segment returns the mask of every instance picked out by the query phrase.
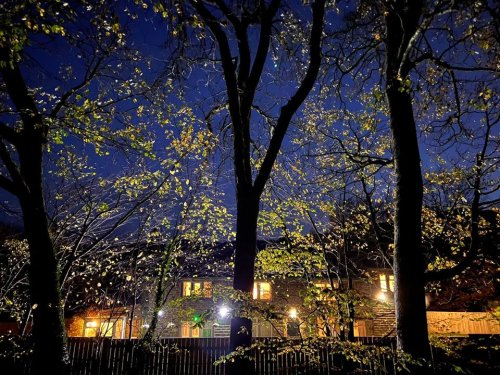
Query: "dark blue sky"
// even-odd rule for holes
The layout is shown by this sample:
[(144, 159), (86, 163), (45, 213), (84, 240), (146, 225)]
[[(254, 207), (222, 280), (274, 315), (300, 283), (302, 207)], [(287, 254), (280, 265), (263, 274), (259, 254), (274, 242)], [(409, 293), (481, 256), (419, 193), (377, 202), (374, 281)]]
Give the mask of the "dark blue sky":
[[(136, 21), (122, 15), (122, 21), (126, 20), (127, 26), (131, 30), (127, 37), (132, 47), (137, 48), (146, 59), (138, 64), (143, 66), (146, 79), (151, 82), (166, 68), (172, 66), (169, 56), (176, 41), (169, 39), (166, 23), (149, 11), (138, 10), (140, 16)], [(26, 49), (30, 57), (29, 64), (24, 64), (23, 69), (28, 81), (43, 87), (46, 92), (55, 92), (55, 87), (62, 84), (57, 78), (62, 63), (73, 66), (74, 77), (81, 77), (84, 73), (82, 62), (86, 59), (78, 56), (82, 53), (70, 48), (58, 38), (52, 40), (42, 37)], [(172, 105), (190, 104), (198, 118), (203, 118), (214, 105), (214, 100), (224, 100), (224, 83), (219, 73), (207, 70), (201, 63), (182, 73), (183, 79), (173, 86), (185, 85), (184, 96), (181, 101), (175, 92), (167, 98)], [(275, 81), (277, 74), (287, 70), (286, 63), (278, 66), (269, 58), (262, 84), (263, 89), (255, 102), (275, 116), (280, 107), (296, 86), (295, 82), (291, 83), (285, 79), (281, 84), (277, 85)], [(109, 156), (99, 156), (94, 153), (92, 145), (86, 144), (71, 136), (66, 141), (85, 153), (100, 175), (104, 176), (115, 175), (133, 164), (134, 158), (115, 151)], [(421, 143), (421, 152), (424, 170), (434, 169), (436, 149), (429, 148), (427, 143)], [(227, 172), (222, 182), (227, 196), (227, 205), (234, 208), (233, 179), (231, 173)], [(155, 145), (156, 150), (164, 149), (166, 141), (162, 138), (162, 130), (158, 127), (152, 129), (158, 134)], [(227, 155), (217, 155), (215, 162), (223, 162), (225, 171), (230, 171), (232, 164)], [(453, 146), (444, 153), (449, 158), (461, 158), (457, 152), (458, 148)], [(12, 196), (2, 191), (0, 195), (1, 201), (16, 205)], [(348, 101), (347, 105), (351, 111), (362, 110), (360, 104), (354, 101)], [(0, 221), (16, 221), (13, 217), (0, 213)], [(158, 162), (151, 161), (152, 168), (160, 168)], [(329, 102), (331, 106), (336, 106), (336, 99), (332, 97)], [(253, 135), (256, 139), (263, 134), (256, 130)], [(256, 33), (250, 37), (254, 49)], [(231, 142), (227, 140), (226, 151), (230, 148)], [(52, 176), (47, 176), (49, 189)], [(150, 62), (150, 69), (146, 69), (146, 61)], [(284, 149), (291, 145), (285, 141)], [(222, 120), (224, 116), (219, 116), (216, 120)], [(214, 64), (215, 68), (220, 70), (220, 66)], [(127, 67), (122, 74), (127, 75)], [(253, 118), (258, 122), (257, 117), (255, 113)], [(58, 151), (56, 145), (52, 152)], [(335, 15), (328, 15), (336, 20)], [(130, 102), (123, 105), (130, 106)], [(262, 125), (255, 128), (262, 129)], [(284, 78), (294, 78), (289, 76)]]

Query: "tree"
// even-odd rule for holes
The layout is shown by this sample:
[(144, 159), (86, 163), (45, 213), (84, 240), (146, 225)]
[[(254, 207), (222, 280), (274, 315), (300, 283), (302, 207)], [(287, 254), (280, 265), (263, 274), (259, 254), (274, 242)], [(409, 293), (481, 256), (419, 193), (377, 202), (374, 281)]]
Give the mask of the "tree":
[[(394, 267), (396, 283), (396, 310), (398, 346), (415, 357), (430, 359), (426, 325), (424, 296), (425, 276), (425, 261), (422, 246), (421, 220), (423, 197), (422, 164), (420, 143), (426, 138), (419, 138), (418, 126), (423, 130), (438, 122), (446, 126), (436, 127), (441, 137), (453, 136), (455, 124), (459, 129), (462, 124), (462, 101), (458, 99), (463, 92), (470, 92), (466, 84), (468, 80), (455, 74), (468, 72), (473, 78), (492, 83), (491, 73), (496, 70), (489, 54), (478, 52), (479, 58), (472, 57), (479, 45), (496, 46), (495, 37), (491, 38), (497, 25), (492, 19), (494, 13), (489, 2), (464, 2), (460, 4), (446, 1), (426, 2), (422, 1), (377, 2), (361, 1), (348, 11), (345, 24), (332, 37), (334, 48), (327, 60), (335, 66), (333, 75), (338, 83), (338, 93), (343, 91), (341, 84), (357, 75), (352, 91), (358, 92), (374, 86), (374, 95), (385, 94), (386, 112), (381, 111), (379, 119), (385, 120), (385, 113), (390, 127), (395, 184), (394, 219)], [(442, 75), (425, 75), (436, 69), (447, 72)], [(358, 162), (371, 161), (361, 154)], [(353, 159), (361, 153), (357, 152), (350, 155)], [(447, 43), (440, 45), (438, 41), (447, 39)], [(379, 93), (376, 89), (378, 85), (383, 89)], [(475, 41), (473, 36), (476, 32), (479, 37)], [(428, 116), (422, 116), (422, 109)], [(427, 101), (430, 96), (433, 102)]]
[[(240, 1), (232, 6), (223, 1), (207, 2), (193, 0), (182, 4), (182, 9), (178, 9), (179, 16), (188, 21), (180, 28), (192, 27), (187, 35), (196, 34), (205, 42), (206, 32), (210, 32), (215, 40), (225, 82), (225, 102), (220, 108), (228, 110), (230, 118), (233, 141), (233, 158), (237, 199), (235, 265), (233, 283), (234, 289), (251, 295), (253, 289), (257, 234), (257, 225), (260, 199), (269, 178), (291, 120), (312, 89), (319, 71), (321, 60), (321, 44), (325, 6), (325, 1), (319, 0), (311, 3), (312, 15), (307, 26), (311, 30), (308, 43), (309, 53), (297, 57), (296, 62), (300, 68), (301, 77), (298, 87), (295, 91), (280, 109), (276, 119), (268, 116), (271, 125), (269, 141), (262, 158), (253, 161), (252, 154), (253, 116), (259, 112), (256, 103), (259, 85), (264, 78), (264, 70), (270, 66), (269, 51), (276, 29), (279, 25), (285, 34), (280, 34), (286, 43), (297, 44), (304, 49), (303, 40), (295, 41), (286, 32), (284, 16), (293, 17), (293, 11), (303, 13), (302, 9), (286, 9), (279, 0), (249, 4)], [(249, 318), (236, 315), (231, 321), (230, 350), (241, 346), (248, 347), (251, 341), (252, 324)], [(234, 373), (252, 373), (251, 363), (238, 361), (229, 372)], [(253, 40), (256, 40), (255, 51), (252, 56)], [(296, 21), (294, 28), (302, 23)], [(289, 63), (285, 66), (293, 66)]]
[(420, 28), (423, 2), (414, 1), (410, 2), (400, 2), (383, 8), (386, 31), (385, 40), (385, 91), (389, 108), (394, 157), (395, 173), (397, 179), (395, 191), (394, 246), (395, 305), (398, 347), (417, 358), (430, 358), (430, 354), (427, 327), (423, 270), (424, 262), (421, 244), (421, 214), (423, 194), (422, 177), (420, 166), (420, 155), (410, 93), (405, 85), (411, 66), (408, 55)]
[[(64, 142), (70, 135), (93, 144), (98, 152), (109, 140), (126, 138), (127, 132), (115, 134), (111, 126), (116, 97), (111, 96), (104, 100), (102, 96), (91, 94), (89, 88), (98, 76), (111, 78), (116, 72), (108, 64), (114, 55), (123, 45), (123, 33), (109, 8), (101, 2), (89, 3), (83, 1), (72, 8), (65, 2), (38, 3), (9, 1), (0, 6), (2, 17), (0, 40), (0, 71), (2, 78), (2, 114), (0, 129), (1, 188), (17, 197), (21, 208), (25, 235), (28, 243), (29, 257), (30, 304), (33, 310), (33, 326), (32, 335), (34, 344), (32, 374), (50, 373), (65, 374), (67, 362), (66, 339), (61, 301), (60, 276), (56, 252), (49, 228), (44, 191), (44, 159), (50, 148)], [(40, 75), (35, 74), (35, 69), (28, 69), (29, 64), (34, 64), (37, 54), (43, 55), (46, 41), (54, 48), (65, 48), (65, 55), (59, 54), (60, 59), (48, 67), (38, 66)], [(59, 64), (55, 80), (51, 81), (42, 78), (46, 72), (53, 70), (55, 64)], [(129, 128), (129, 134), (140, 140), (138, 129)], [(100, 94), (104, 96), (109, 90), (103, 89)], [(133, 94), (129, 87), (128, 95)]]
[[(35, 340), (34, 373), (45, 373), (49, 368), (43, 363), (51, 363), (54, 373), (62, 375), (67, 361), (65, 328), (62, 314), (58, 266), (52, 241), (49, 234), (42, 189), (42, 162), (44, 145), (46, 144), (48, 129), (36, 104), (33, 94), (29, 91), (19, 66), (17, 53), (13, 56), (11, 51), (17, 52), (23, 48), (22, 43), (14, 39), (16, 29), (12, 27), (11, 33), (6, 36), (4, 31), (0, 50), (1, 72), (5, 87), (20, 118), (22, 129), (17, 132), (14, 121), (10, 126), (2, 122), (0, 153), (3, 165), (8, 175), (2, 174), (1, 183), (2, 188), (18, 197), (23, 213), (24, 228), (30, 249), (30, 280), (31, 304), (34, 310), (34, 328), (33, 335)], [(15, 25), (19, 14), (12, 16), (5, 13), (6, 9), (4, 4), (2, 18)], [(9, 146), (17, 151), (17, 158), (12, 158)], [(59, 32), (62, 26), (55, 25)]]

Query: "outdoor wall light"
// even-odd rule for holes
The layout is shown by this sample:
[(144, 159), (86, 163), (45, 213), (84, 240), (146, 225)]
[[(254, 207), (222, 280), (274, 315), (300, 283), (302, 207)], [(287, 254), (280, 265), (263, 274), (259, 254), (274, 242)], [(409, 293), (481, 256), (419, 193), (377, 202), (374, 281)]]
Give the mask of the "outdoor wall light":
[(150, 325), (146, 323), (147, 324), (144, 324), (140, 327), (148, 329), (150, 326)]
[(296, 319), (298, 317), (298, 313), (296, 308), (292, 308), (290, 309), (288, 314), (291, 319)]
[(220, 306), (218, 310), (218, 313), (221, 318), (224, 318), (228, 316), (230, 312), (230, 308), (226, 306), (222, 305), (224, 306)]
[(164, 316), (165, 312), (163, 310), (159, 310), (158, 312), (158, 316), (160, 317)]
[(376, 297), (378, 301), (385, 302), (387, 300), (387, 296), (385, 292), (382, 291), (378, 293)]

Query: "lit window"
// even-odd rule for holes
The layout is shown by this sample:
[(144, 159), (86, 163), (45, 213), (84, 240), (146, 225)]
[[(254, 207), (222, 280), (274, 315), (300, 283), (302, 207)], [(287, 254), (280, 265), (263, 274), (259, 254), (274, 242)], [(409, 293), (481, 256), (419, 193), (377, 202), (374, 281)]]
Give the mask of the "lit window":
[(271, 298), (271, 284), (267, 282), (256, 282), (254, 283), (253, 294), (253, 299), (264, 300), (270, 300)]
[(182, 296), (190, 296), (191, 294), (191, 284), (193, 284), (189, 281), (184, 281), (183, 284), (182, 292)]
[(97, 337), (99, 336), (104, 337), (114, 337), (115, 321), (100, 321), (100, 319), (94, 319), (90, 318), (85, 320), (84, 326), (84, 330), (83, 337)]
[(200, 292), (202, 288), (202, 283), (200, 282), (193, 282), (192, 285), (192, 290), (194, 295), (200, 295)]
[[(193, 327), (193, 322), (186, 322), (186, 321), (181, 323), (181, 337), (184, 338), (192, 338), (190, 337), (196, 338), (200, 337), (201, 329), (198, 327)], [(204, 330), (203, 333), (205, 336), (203, 337), (210, 337)]]
[(105, 337), (113, 337), (114, 327), (114, 322), (111, 322), (107, 321), (105, 322), (101, 322), (100, 327), (100, 336)]
[(379, 275), (380, 285), (381, 291), (385, 293), (389, 291), (394, 292), (394, 276), (392, 275), (381, 274)]
[(194, 327), (192, 328), (191, 337), (200, 337), (200, 328), (198, 327)]
[(203, 294), (205, 298), (211, 298), (212, 296), (212, 282), (208, 281), (205, 281), (203, 284)]
[(86, 320), (84, 324), (84, 331), (83, 336), (86, 337), (97, 337), (98, 335), (98, 330), (99, 322), (95, 320)]
[(381, 274), (379, 275), (380, 281), (380, 285), (381, 291), (385, 293), (388, 290), (387, 285), (387, 279), (385, 274)]
[(187, 281), (182, 282), (182, 296), (194, 296), (203, 294), (204, 298), (212, 298), (212, 281), (197, 282)]
[(181, 327), (181, 336), (182, 338), (186, 338), (190, 337), (190, 323), (188, 322), (182, 322)]

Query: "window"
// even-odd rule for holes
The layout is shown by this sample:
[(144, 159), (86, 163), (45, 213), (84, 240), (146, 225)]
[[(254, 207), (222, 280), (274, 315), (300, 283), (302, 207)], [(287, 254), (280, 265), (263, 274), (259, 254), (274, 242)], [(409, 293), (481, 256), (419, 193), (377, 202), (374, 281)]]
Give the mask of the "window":
[(212, 282), (210, 281), (197, 282), (189, 281), (184, 281), (182, 285), (182, 296), (198, 296), (202, 295), (206, 298), (212, 298)]
[(98, 335), (98, 328), (99, 324), (98, 321), (92, 320), (88, 320), (86, 319), (84, 323), (84, 331), (83, 336), (86, 337), (97, 337)]
[(287, 336), (290, 337), (297, 337), (301, 336), (300, 331), (300, 325), (298, 321), (288, 321), (287, 324)]
[(182, 322), (181, 327), (181, 336), (182, 338), (186, 338), (190, 337), (190, 335), (191, 323), (187, 322)]
[(111, 322), (107, 321), (105, 322), (101, 322), (100, 327), (100, 335), (103, 337), (113, 337), (114, 329), (114, 322)]
[(200, 328), (198, 327), (192, 327), (191, 330), (191, 337), (200, 337)]
[(270, 300), (271, 298), (271, 284), (268, 282), (256, 282), (254, 283), (253, 294), (253, 299), (262, 300)]
[[(194, 323), (185, 321), (181, 323), (181, 337), (184, 338), (197, 338), (202, 337), (207, 338), (212, 337), (212, 330), (206, 326), (203, 328), (198, 327), (194, 327)], [(207, 321), (207, 325), (209, 325), (208, 323)]]
[(394, 276), (392, 275), (385, 274), (381, 274), (379, 275), (380, 287), (381, 291), (385, 293), (389, 291), (394, 292)]
[(114, 337), (115, 325), (115, 320), (111, 321), (107, 320), (103, 320), (90, 318), (86, 318), (84, 324), (84, 328), (83, 337), (97, 337), (99, 336), (104, 337)]

